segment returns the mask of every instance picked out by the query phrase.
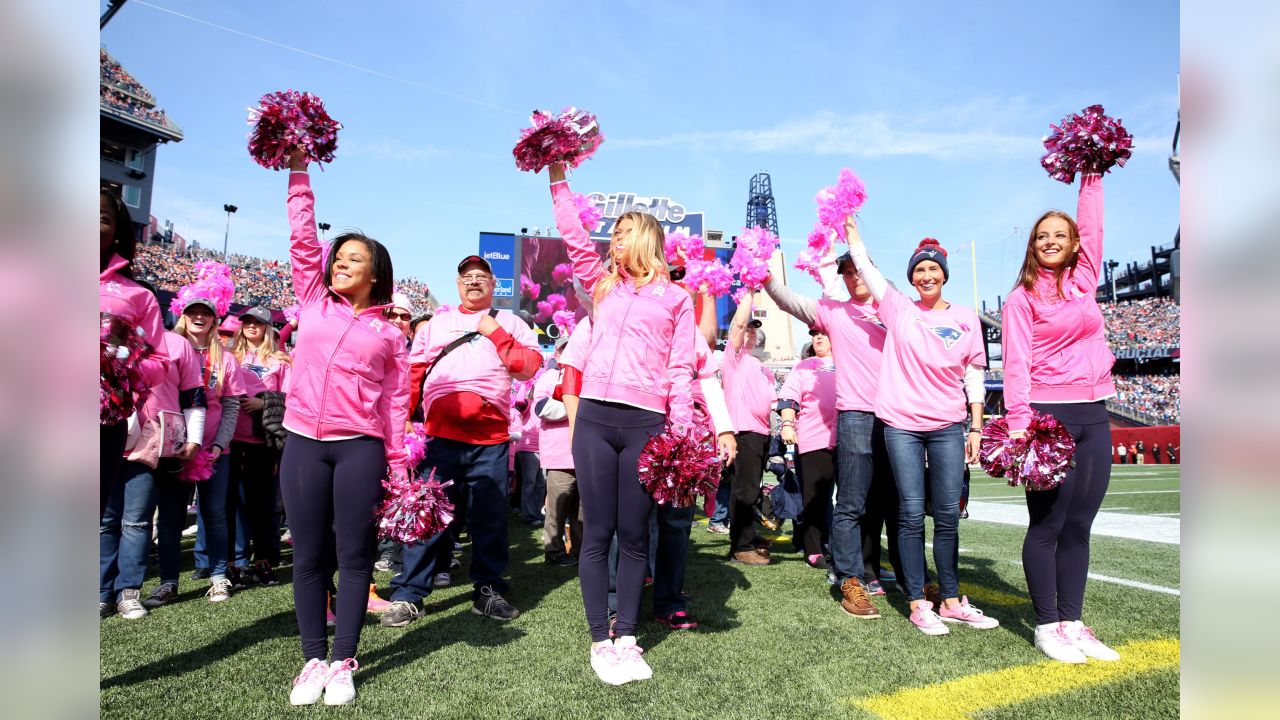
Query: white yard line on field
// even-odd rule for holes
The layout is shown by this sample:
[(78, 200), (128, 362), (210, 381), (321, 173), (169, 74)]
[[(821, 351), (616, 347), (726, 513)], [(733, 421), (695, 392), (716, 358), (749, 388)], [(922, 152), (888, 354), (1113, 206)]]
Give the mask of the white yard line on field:
[[(1180, 519), (1176, 517), (1161, 517), (1150, 515), (1128, 514), (1103, 511), (1096, 516), (1092, 528), (1092, 535), (1126, 538), (1166, 544), (1180, 545)], [(1028, 522), (1028, 512), (1024, 504), (987, 502), (971, 499), (968, 507), (970, 519), (1025, 527)]]
[[(1175, 596), (1180, 596), (1180, 589), (1122, 578), (1114, 577), (1091, 572), (1086, 575), (1091, 580), (1129, 587)], [(1020, 560), (1013, 563), (1020, 566), (1023, 564)]]

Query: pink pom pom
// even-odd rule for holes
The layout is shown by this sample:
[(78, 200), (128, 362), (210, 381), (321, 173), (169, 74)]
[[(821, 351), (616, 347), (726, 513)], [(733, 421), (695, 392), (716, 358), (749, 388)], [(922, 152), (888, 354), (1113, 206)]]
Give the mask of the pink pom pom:
[(1080, 114), (1070, 115), (1063, 119), (1060, 126), (1051, 124), (1052, 133), (1044, 138), (1043, 143), (1048, 152), (1041, 158), (1041, 164), (1052, 178), (1067, 184), (1073, 184), (1076, 173), (1106, 173), (1115, 165), (1122, 167), (1131, 156), (1133, 136), (1123, 126), (1119, 120), (1106, 116), (1102, 105), (1094, 105), (1084, 109)]
[(521, 138), (513, 149), (517, 169), (538, 172), (542, 169), (558, 162), (575, 169), (596, 151), (604, 139), (595, 116), (588, 112), (571, 106), (557, 116), (552, 116), (550, 112), (538, 110), (530, 117), (534, 127), (521, 130)]
[(738, 237), (736, 249), (730, 261), (730, 265), (746, 288), (750, 290), (760, 290), (770, 273), (768, 263), (778, 245), (778, 238), (766, 228), (753, 226)]
[(638, 461), (640, 482), (656, 503), (674, 507), (687, 507), (693, 504), (696, 494), (714, 495), (719, 481), (721, 462), (714, 436), (708, 428), (700, 427), (687, 434), (678, 434), (669, 426), (660, 434), (652, 436), (643, 448)]
[(822, 282), (819, 271), (819, 266), (823, 257), (829, 252), (832, 244), (829, 231), (820, 225), (816, 225), (813, 231), (809, 234), (806, 247), (798, 255), (794, 264), (794, 268), (807, 272), (818, 283)]
[(406, 455), (406, 467), (415, 468), (425, 459), (428, 439), (424, 427), (421, 423), (413, 423), (414, 433), (404, 435), (404, 443)]
[(1024, 486), (1029, 491), (1051, 490), (1061, 485), (1071, 464), (1075, 449), (1075, 442), (1065, 427), (1050, 415), (1033, 411), (1032, 419), (1024, 437), (1016, 439), (1010, 438), (1006, 418), (997, 418), (984, 426), (980, 446), (980, 464), (990, 476), (1007, 478), (1010, 486)]
[(189, 482), (201, 482), (210, 478), (214, 471), (214, 459), (212, 453), (207, 451), (199, 451), (188, 461), (183, 464), (179, 479)]
[(539, 297), (541, 292), (541, 285), (535, 282), (527, 275), (521, 274), (520, 280), (522, 296), (536, 301)]
[(553, 269), (552, 274), (553, 282), (558, 286), (568, 285), (572, 282), (573, 274), (573, 269), (571, 263), (565, 263), (557, 264)]
[(540, 301), (536, 303), (536, 312), (534, 316), (536, 322), (541, 323), (549, 322), (555, 310), (549, 301)]
[(152, 347), (145, 342), (143, 331), (124, 318), (108, 313), (100, 313), (100, 425), (114, 425), (127, 420), (134, 411), (146, 402), (150, 391), (141, 374), (141, 362), (152, 354)]
[(251, 157), (262, 166), (272, 170), (288, 168), (288, 155), (296, 147), (304, 148), (309, 162), (329, 163), (333, 161), (337, 143), (337, 133), (343, 126), (328, 115), (321, 100), (311, 93), (288, 90), (263, 95), (257, 107), (249, 110), (249, 123), (254, 126), (250, 134), (248, 147)]
[(181, 315), (187, 302), (194, 298), (203, 298), (215, 303), (215, 313), (220, 319), (228, 313), (235, 294), (235, 289), (231, 268), (224, 264), (214, 261), (202, 261), (195, 264), (196, 281), (180, 288), (171, 301), (170, 310), (174, 315)]
[(546, 299), (550, 307), (553, 312), (566, 310), (568, 305), (567, 299), (563, 294), (557, 293), (550, 293)]
[(576, 313), (568, 310), (558, 310), (552, 313), (552, 321), (560, 330), (560, 336), (568, 336), (572, 334), (577, 322)]
[(751, 291), (746, 286), (740, 286), (732, 292), (732, 297), (736, 305), (741, 305), (744, 300)]
[(687, 287), (714, 297), (719, 297), (728, 293), (733, 284), (733, 273), (725, 264), (717, 259), (710, 260), (686, 260), (686, 273), (682, 283)]
[(703, 260), (705, 253), (705, 242), (701, 235), (690, 235), (682, 230), (675, 230), (665, 235), (664, 244), (664, 251), (668, 265), (674, 265)]
[(287, 321), (295, 325), (297, 324), (299, 309), (298, 303), (294, 303), (282, 309), (283, 313)]
[(833, 230), (840, 239), (847, 242), (844, 224), (847, 217), (855, 215), (866, 200), (866, 192), (863, 183), (851, 170), (845, 168), (840, 171), (837, 183), (834, 187), (826, 187), (816, 195), (818, 225)]
[(430, 538), (444, 531), (453, 520), (454, 507), (444, 491), (453, 481), (442, 484), (434, 480), (434, 469), (426, 480), (410, 474), (406, 478), (393, 473), (382, 481), (386, 493), (377, 513), (377, 536), (382, 539), (388, 539), (401, 544), (413, 544)]
[(585, 228), (590, 232), (594, 232), (597, 228), (600, 220), (603, 216), (601, 211), (584, 195), (580, 193), (572, 193), (571, 197), (574, 203), (577, 208), (580, 221)]

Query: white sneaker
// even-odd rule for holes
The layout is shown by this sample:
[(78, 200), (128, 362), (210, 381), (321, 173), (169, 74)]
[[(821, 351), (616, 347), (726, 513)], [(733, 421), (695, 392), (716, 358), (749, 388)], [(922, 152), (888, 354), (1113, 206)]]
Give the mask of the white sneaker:
[(210, 587), (206, 594), (210, 602), (222, 602), (230, 599), (231, 595), (231, 581), (222, 576), (212, 577)]
[(1051, 623), (1036, 626), (1034, 636), (1034, 647), (1050, 658), (1064, 663), (1081, 664), (1087, 661), (1086, 655), (1076, 645), (1064, 627), (1068, 623)]
[(340, 663), (336, 663), (330, 667), (330, 674), (324, 686), (324, 703), (329, 706), (351, 704), (356, 696), (356, 691), (354, 686), (353, 673), (358, 667), (358, 662), (352, 657)]
[(1076, 647), (1087, 657), (1104, 661), (1116, 661), (1120, 659), (1119, 653), (1097, 639), (1090, 627), (1084, 625), (1082, 621), (1062, 622), (1066, 633), (1071, 639)]
[(329, 666), (323, 659), (315, 658), (308, 661), (300, 673), (293, 681), (293, 687), (290, 694), (290, 704), (297, 706), (314, 704), (321, 696), (325, 688), (325, 683), (329, 676)]
[(636, 638), (632, 636), (625, 636), (616, 639), (614, 643), (615, 651), (619, 658), (619, 663), (626, 675), (632, 680), (647, 680), (652, 678), (653, 674), (652, 669), (642, 657), (643, 649), (636, 644)]
[(195, 523), (181, 531), (181, 537), (192, 537), (196, 535), (198, 531), (198, 527)]
[(612, 642), (607, 641), (603, 644), (590, 649), (590, 660), (591, 666), (600, 680), (611, 685), (620, 685), (628, 682), (632, 679), (626, 668), (622, 666), (619, 656)]
[(134, 589), (127, 589), (121, 591), (118, 597), (116, 608), (121, 617), (128, 620), (139, 619), (146, 616), (148, 612), (142, 604), (140, 600), (140, 590)]

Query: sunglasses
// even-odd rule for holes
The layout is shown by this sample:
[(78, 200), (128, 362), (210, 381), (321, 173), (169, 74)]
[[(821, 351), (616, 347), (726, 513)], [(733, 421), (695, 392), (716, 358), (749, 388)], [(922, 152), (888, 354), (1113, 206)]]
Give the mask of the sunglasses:
[(390, 319), (408, 322), (412, 320), (411, 314), (404, 312), (400, 312), (388, 311), (385, 316)]

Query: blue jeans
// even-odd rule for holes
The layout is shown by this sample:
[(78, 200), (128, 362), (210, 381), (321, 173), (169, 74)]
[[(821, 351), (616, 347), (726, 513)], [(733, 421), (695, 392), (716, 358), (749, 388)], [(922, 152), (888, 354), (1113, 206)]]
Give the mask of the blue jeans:
[[(481, 588), (488, 587), (501, 594), (508, 592), (508, 584), (501, 576), (507, 569), (509, 558), (507, 515), (507, 476), (509, 444), (479, 445), (433, 437), (428, 443), (422, 469), (434, 468), (436, 480), (454, 482), (445, 490), (456, 505), (464, 493), (468, 495), (467, 529), (472, 543), (470, 574), (473, 584), (472, 599), (480, 597)], [(432, 591), (439, 542), (453, 543), (453, 534), (445, 531), (422, 542), (404, 546), (402, 554), (403, 571), (391, 580), (392, 602), (401, 600), (418, 603)]]
[(544, 507), (546, 499), (546, 485), (545, 476), (541, 467), (539, 453), (532, 451), (521, 451), (516, 453), (515, 471), (520, 478), (521, 498), (520, 506), (522, 518), (527, 524), (544, 523)]
[(934, 558), (942, 599), (958, 597), (958, 527), (965, 461), (966, 425), (962, 422), (932, 431), (911, 431), (885, 427), (885, 441), (900, 497), (899, 544), (908, 598), (913, 601), (924, 599), (925, 569), (924, 542), (925, 493), (926, 477), (930, 485), (934, 533)]
[(852, 410), (843, 410), (838, 413), (836, 458), (837, 462), (836, 493), (830, 529), (830, 542), (833, 570), (839, 584), (849, 577), (857, 577), (862, 583), (876, 578), (865, 578), (860, 524), (865, 514), (867, 499), (876, 476), (874, 452), (876, 441), (882, 436), (884, 426), (872, 413)]
[(194, 551), (196, 568), (210, 568), (211, 577), (226, 577), (228, 561), (228, 529), (227, 506), (230, 477), (229, 455), (225, 452), (215, 461), (213, 474), (206, 480), (196, 483), (198, 498), (198, 533)]
[(732, 490), (732, 480), (733, 474), (727, 468), (722, 471), (720, 480), (715, 497), (716, 508), (709, 520), (709, 524), (716, 525), (727, 525), (729, 520), (729, 506)]
[(145, 576), (148, 551), (150, 547), (155, 483), (151, 468), (139, 463), (125, 461), (121, 467), (102, 516), (100, 527), (100, 602), (115, 602), (120, 591), (127, 589), (141, 589)]

